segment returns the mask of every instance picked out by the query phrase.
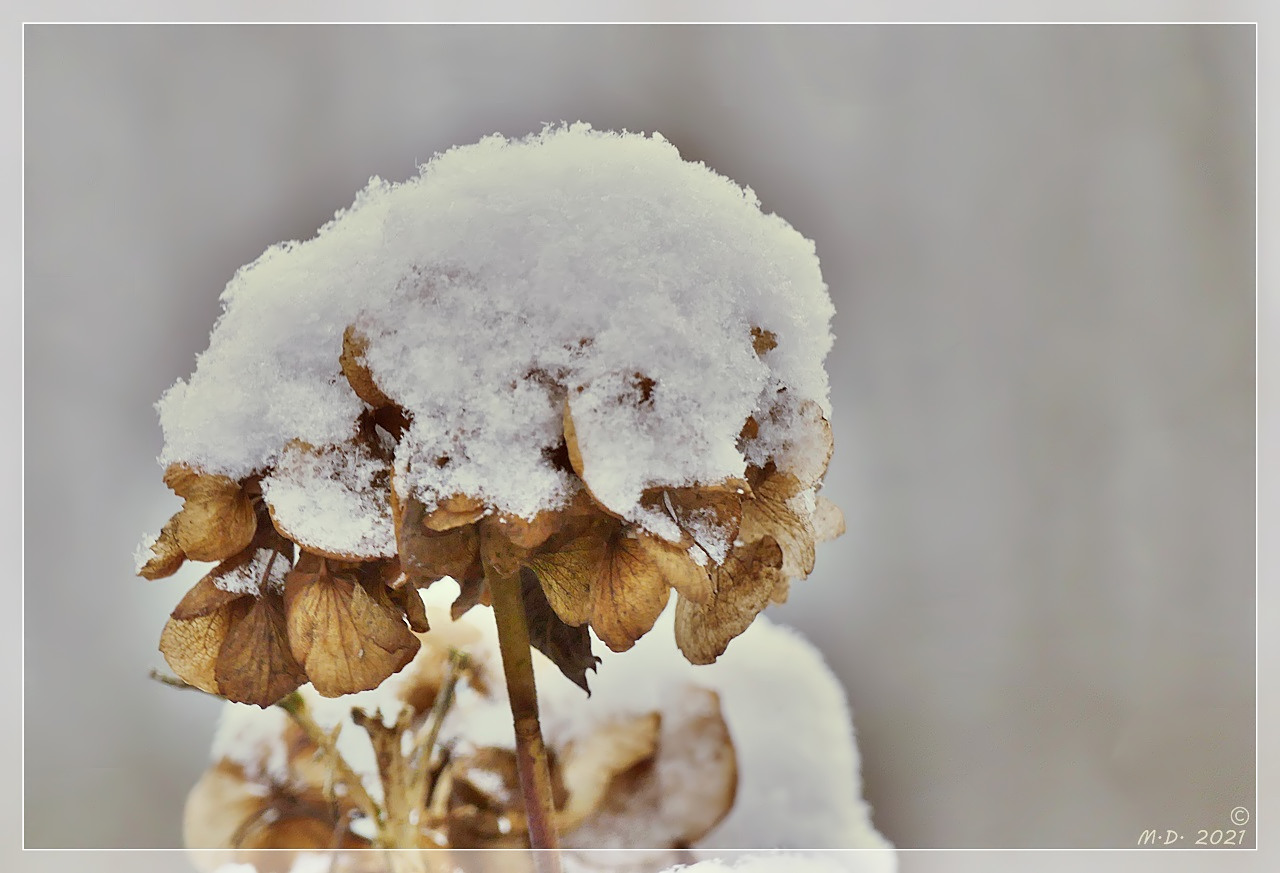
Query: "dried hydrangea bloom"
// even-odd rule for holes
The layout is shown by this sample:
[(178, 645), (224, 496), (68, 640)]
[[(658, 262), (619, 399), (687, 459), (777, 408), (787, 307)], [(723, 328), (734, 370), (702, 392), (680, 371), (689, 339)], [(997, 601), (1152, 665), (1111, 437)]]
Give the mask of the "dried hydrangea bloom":
[[(264, 848), (321, 849), (392, 845), (398, 848), (515, 848), (527, 845), (514, 750), (494, 725), (510, 727), (501, 713), (501, 675), (493, 635), (469, 619), (450, 625), (443, 610), (433, 610), (439, 628), (421, 636), (421, 649), (408, 668), (378, 690), (329, 703), (307, 690), (301, 695), (326, 733), (332, 722), (343, 725), (333, 750), (317, 746), (281, 706), (264, 710), (228, 703), (215, 745), (213, 763), (188, 795), (183, 839), (188, 847), (227, 850), (205, 859), (211, 863), (251, 860)], [(550, 751), (558, 822), (566, 848), (674, 848), (695, 844), (725, 816), (736, 797), (737, 761), (715, 690), (676, 682), (659, 709), (615, 708), (558, 736)], [(451, 654), (461, 647), (474, 654), (456, 691), (459, 711), (444, 720), (434, 748), (423, 746), (423, 734), (430, 732)], [(416, 787), (404, 778), (424, 764), (425, 779)], [(347, 771), (337, 767), (332, 751), (342, 756)], [(377, 810), (368, 816), (365, 796)], [(442, 858), (440, 870), (454, 869)], [(358, 714), (377, 710), (377, 718)]]
[[(223, 294), (224, 311), (190, 381), (179, 381), (160, 401), (166, 480), (187, 503), (139, 558), (142, 576), (161, 578), (189, 558), (258, 568), (264, 547), (277, 555), (259, 578), (233, 582), (239, 598), (205, 597), (175, 613), (161, 648), (182, 679), (233, 699), (258, 703), (309, 679), (324, 696), (372, 688), (412, 658), (422, 624), (406, 592), (452, 576), (462, 587), (454, 614), (489, 601), (495, 580), (518, 580), (533, 643), (583, 687), (594, 663), (588, 627), (613, 651), (626, 650), (648, 631), (676, 592), (676, 643), (692, 663), (712, 662), (769, 602), (785, 599), (791, 582), (811, 572), (819, 529), (839, 529), (838, 512), (816, 496), (832, 451), (825, 358), (832, 306), (811, 243), (775, 215), (763, 213), (754, 193), (681, 156), (661, 137), (597, 132), (580, 123), (512, 142), (496, 136), (437, 156), (409, 181), (395, 186), (376, 179), (311, 240), (278, 245), (238, 272)], [(231, 653), (262, 666), (251, 675), (230, 676)]]

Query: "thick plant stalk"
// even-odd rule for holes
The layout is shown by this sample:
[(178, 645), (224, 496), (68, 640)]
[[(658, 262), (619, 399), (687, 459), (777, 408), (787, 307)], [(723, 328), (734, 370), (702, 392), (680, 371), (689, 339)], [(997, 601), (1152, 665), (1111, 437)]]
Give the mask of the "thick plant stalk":
[(501, 655), (515, 732), (517, 765), (527, 821), (531, 849), (535, 849), (535, 868), (541, 873), (560, 873), (558, 853), (536, 851), (542, 849), (558, 850), (559, 842), (554, 822), (554, 804), (547, 753), (541, 732), (529, 635), (521, 593), (520, 578), (516, 575), (490, 579), (492, 605), (497, 625)]

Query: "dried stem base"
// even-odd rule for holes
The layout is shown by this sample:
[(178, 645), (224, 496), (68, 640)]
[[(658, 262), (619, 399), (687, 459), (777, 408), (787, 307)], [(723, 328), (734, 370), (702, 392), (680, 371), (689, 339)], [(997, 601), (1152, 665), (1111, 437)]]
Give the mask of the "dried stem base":
[(518, 772), (528, 825), (529, 839), (538, 873), (560, 873), (559, 852), (538, 850), (559, 850), (559, 841), (554, 822), (555, 811), (547, 753), (541, 733), (529, 635), (521, 593), (519, 573), (507, 577), (490, 580), (492, 603), (498, 630), (500, 649), (515, 733)]

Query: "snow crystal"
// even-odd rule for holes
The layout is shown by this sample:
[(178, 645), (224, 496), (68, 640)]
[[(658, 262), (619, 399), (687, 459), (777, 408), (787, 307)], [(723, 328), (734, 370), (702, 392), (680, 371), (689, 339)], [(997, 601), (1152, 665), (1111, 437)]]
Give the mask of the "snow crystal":
[(273, 472), (262, 481), (263, 494), (277, 526), (306, 548), (338, 557), (370, 559), (393, 556), (397, 551), (390, 505), (385, 489), (373, 487), (383, 468), (370, 452), (359, 446), (345, 446), (344, 450), (310, 451), (295, 443), (285, 448)]
[[(238, 479), (281, 463), (292, 440), (320, 448), (349, 444), (365, 406), (348, 385), (339, 366), (344, 330), (352, 324), (369, 341), (362, 358), (378, 387), (412, 419), (395, 450), (396, 485), (431, 506), (453, 493), (477, 497), (496, 510), (528, 518), (569, 498), (569, 478), (547, 458), (562, 442), (562, 416), (569, 405), (592, 492), (607, 506), (643, 526), (638, 499), (646, 487), (710, 484), (743, 475), (746, 462), (804, 445), (802, 406), (828, 413), (828, 383), (822, 362), (831, 345), (831, 304), (812, 244), (776, 215), (764, 213), (753, 192), (680, 155), (661, 135), (600, 132), (581, 122), (512, 141), (496, 135), (437, 156), (404, 184), (374, 180), (310, 240), (278, 244), (238, 271), (222, 294), (224, 310), (190, 380), (177, 382), (157, 404), (165, 437), (161, 464), (180, 462)], [(333, 496), (302, 498), (275, 476), (263, 484), (277, 512), (308, 532), (341, 531), (353, 549), (390, 549), (381, 509), (351, 502), (343, 488), (366, 472), (313, 473), (306, 486), (329, 479)], [(745, 458), (737, 440), (751, 414), (761, 427)], [(776, 342), (757, 355), (752, 329), (767, 331)]]
[(224, 591), (232, 593), (258, 595), (262, 589), (262, 582), (265, 578), (267, 590), (278, 593), (283, 592), (285, 577), (293, 566), (274, 549), (257, 549), (250, 560), (236, 566), (230, 570), (214, 576), (213, 581), (214, 586)]

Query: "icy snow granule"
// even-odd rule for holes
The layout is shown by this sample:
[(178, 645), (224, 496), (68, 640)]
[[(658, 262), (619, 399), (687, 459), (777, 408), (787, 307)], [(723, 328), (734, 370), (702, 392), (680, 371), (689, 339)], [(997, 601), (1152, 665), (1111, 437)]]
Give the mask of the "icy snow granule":
[[(570, 479), (547, 457), (560, 446), (565, 405), (571, 409), (591, 488), (600, 501), (629, 520), (651, 528), (637, 501), (646, 487), (712, 484), (742, 476), (747, 462), (804, 450), (804, 408), (829, 413), (827, 379), (822, 362), (831, 345), (831, 304), (812, 244), (776, 215), (764, 213), (753, 192), (680, 155), (661, 135), (599, 132), (580, 122), (513, 141), (495, 135), (437, 156), (401, 185), (375, 179), (311, 240), (278, 244), (238, 271), (222, 294), (224, 310), (190, 380), (177, 382), (157, 404), (166, 439), (161, 464), (180, 462), (237, 479), (272, 468), (294, 439), (320, 450), (351, 441), (364, 407), (338, 366), (344, 330), (352, 324), (369, 341), (364, 360), (380, 389), (413, 420), (395, 450), (396, 488), (432, 506), (453, 493), (476, 497), (494, 509), (527, 518), (566, 501)], [(316, 523), (279, 478), (263, 486), (317, 536), (338, 530), (355, 553), (381, 554), (392, 549), (383, 510), (344, 499), (362, 470), (300, 470), (306, 487), (326, 479), (335, 498)], [(745, 458), (737, 440), (749, 415), (761, 428)], [(770, 334), (775, 344), (756, 354), (752, 330)]]

